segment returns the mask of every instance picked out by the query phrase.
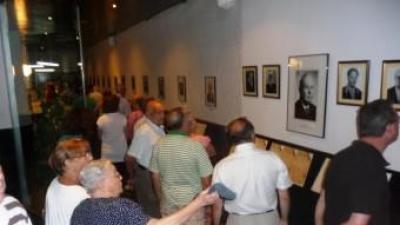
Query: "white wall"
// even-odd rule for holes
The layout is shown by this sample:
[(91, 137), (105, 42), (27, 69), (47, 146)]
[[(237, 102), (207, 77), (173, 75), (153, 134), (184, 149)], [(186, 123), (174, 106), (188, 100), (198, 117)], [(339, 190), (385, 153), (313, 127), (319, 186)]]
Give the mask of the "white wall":
[[(240, 69), (240, 12), (239, 7), (235, 7), (228, 11), (218, 8), (215, 0), (190, 0), (185, 3), (174, 7), (149, 20), (131, 28), (115, 37), (115, 46), (110, 46), (107, 40), (99, 44), (88, 52), (87, 69), (89, 74), (117, 76), (121, 74), (136, 76), (136, 85), (142, 93), (142, 75), (149, 75), (150, 87), (150, 95), (157, 97), (157, 76), (165, 76), (166, 94), (166, 106), (173, 107), (180, 105), (177, 95), (177, 75), (183, 75), (187, 77), (187, 107), (194, 112), (197, 117), (214, 122), (225, 123), (240, 113), (240, 77), (236, 75)], [(212, 108), (205, 107), (204, 90), (204, 76), (216, 76), (217, 82), (217, 108)], [(127, 78), (127, 87), (130, 87), (130, 78)]]
[[(273, 99), (242, 97), (242, 113), (256, 122), (257, 132), (268, 136), (331, 153), (335, 153), (350, 144), (356, 137), (355, 118), (358, 107), (336, 105), (337, 61), (342, 60), (370, 60), (369, 101), (380, 97), (381, 65), (383, 59), (400, 59), (400, 31), (398, 21), (400, 21), (400, 1), (396, 0), (305, 0), (301, 1), (285, 0), (258, 0), (246, 1), (242, 0), (242, 43), (241, 47), (242, 59), (242, 65), (259, 65), (259, 71), (262, 64), (281, 64), (281, 100)], [(286, 131), (287, 89), (288, 84), (287, 71), (288, 56), (314, 53), (330, 53), (326, 123), (326, 137), (322, 139)], [(385, 154), (393, 169), (400, 170), (400, 141), (398, 141), (387, 150)], [(261, 82), (259, 82), (259, 90), (261, 90)]]

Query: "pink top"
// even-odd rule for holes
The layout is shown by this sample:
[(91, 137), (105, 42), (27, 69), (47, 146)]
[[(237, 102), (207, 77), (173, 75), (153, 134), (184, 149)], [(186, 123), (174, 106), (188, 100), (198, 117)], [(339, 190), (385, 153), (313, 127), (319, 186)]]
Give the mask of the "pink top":
[(207, 136), (195, 134), (193, 134), (190, 136), (192, 140), (198, 142), (203, 145), (203, 146), (207, 152), (210, 158), (216, 154), (215, 151), (215, 150), (211, 142), (211, 139)]

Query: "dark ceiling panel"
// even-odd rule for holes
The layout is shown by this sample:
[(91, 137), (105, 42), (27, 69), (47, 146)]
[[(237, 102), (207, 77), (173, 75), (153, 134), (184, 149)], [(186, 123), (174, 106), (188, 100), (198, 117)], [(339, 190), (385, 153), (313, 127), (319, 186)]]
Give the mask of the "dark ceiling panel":
[[(144, 20), (146, 20), (175, 5), (187, 1), (185, 0), (107, 0), (82, 0), (79, 2), (81, 9), (81, 20), (84, 44), (88, 46), (92, 45), (110, 36), (120, 32)], [(112, 5), (117, 3), (117, 8), (113, 9)]]

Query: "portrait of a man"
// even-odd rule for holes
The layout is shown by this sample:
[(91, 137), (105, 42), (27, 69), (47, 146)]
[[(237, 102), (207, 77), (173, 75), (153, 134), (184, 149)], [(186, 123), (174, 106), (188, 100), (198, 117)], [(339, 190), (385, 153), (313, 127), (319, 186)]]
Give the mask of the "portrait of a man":
[(159, 77), (158, 80), (158, 97), (162, 99), (166, 98), (165, 97), (165, 92), (164, 77)]
[(206, 105), (211, 106), (216, 106), (216, 89), (215, 84), (216, 78), (214, 77), (205, 77), (205, 81), (206, 101)]
[(246, 92), (253, 92), (257, 91), (255, 89), (255, 75), (254, 71), (246, 71)]
[(395, 104), (399, 104), (400, 102), (400, 69), (399, 69), (395, 71), (394, 76), (394, 85), (387, 90), (387, 99), (391, 102)]
[(267, 79), (266, 88), (265, 86), (266, 93), (273, 94), (277, 92), (277, 74), (276, 76), (275, 71), (270, 71), (268, 74)]
[(359, 71), (355, 68), (350, 68), (347, 72), (347, 82), (346, 86), (342, 87), (342, 98), (345, 99), (349, 99), (360, 100), (362, 97), (362, 91), (356, 86), (357, 84), (358, 79), (359, 75)]
[(300, 119), (314, 121), (316, 120), (316, 107), (313, 102), (313, 100), (316, 94), (317, 83), (317, 79), (318, 71), (299, 71), (300, 80), (298, 88), (299, 92), (299, 99), (295, 103), (295, 118)]

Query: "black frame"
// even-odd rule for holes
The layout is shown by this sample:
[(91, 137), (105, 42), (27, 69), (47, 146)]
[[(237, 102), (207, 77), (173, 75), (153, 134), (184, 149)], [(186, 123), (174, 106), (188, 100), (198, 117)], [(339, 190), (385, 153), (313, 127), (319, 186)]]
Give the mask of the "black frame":
[[(217, 106), (217, 92), (216, 81), (216, 77), (214, 76), (207, 76), (204, 78), (204, 82), (205, 104), (206, 106), (215, 107)], [(214, 89), (213, 91), (214, 95), (214, 102), (208, 101), (207, 94), (208, 94), (207, 90), (207, 86), (208, 80), (212, 80), (213, 85)]]
[[(400, 59), (395, 59), (391, 60), (384, 60), (382, 61), (381, 74), (381, 83), (380, 98), (384, 100), (383, 95), (384, 82), (387, 82), (387, 78), (386, 80), (384, 79), (385, 75), (384, 73), (385, 73), (384, 69), (386, 64), (400, 64)], [(400, 103), (394, 103), (393, 106), (396, 111), (400, 111)], [(386, 85), (386, 92), (388, 87)], [(386, 98), (387, 100), (387, 97)]]
[[(262, 94), (264, 98), (269, 98), (280, 99), (280, 95), (281, 87), (280, 85), (281, 69), (279, 64), (271, 64), (267, 65), (263, 65), (262, 68)], [(276, 87), (277, 89), (275, 95), (266, 93), (266, 84), (264, 81), (266, 80), (265, 76), (267, 75), (265, 74), (264, 73), (264, 68), (268, 68), (269, 67), (277, 69), (278, 72), (277, 76)]]
[[(243, 66), (242, 69), (242, 84), (243, 96), (256, 97), (258, 97), (258, 67), (253, 65), (254, 66)], [(254, 91), (252, 92), (247, 91), (247, 87), (246, 83), (247, 79), (246, 75), (247, 71), (253, 71), (254, 73), (253, 86), (254, 84)]]
[(158, 78), (158, 98), (161, 99), (165, 99), (165, 78), (161, 76), (159, 77)]
[[(177, 79), (177, 88), (178, 100), (182, 103), (186, 103), (187, 99), (187, 90), (186, 77), (184, 76), (178, 76)], [(183, 87), (183, 95), (181, 95), (180, 90), (180, 82), (184, 83), (183, 84), (182, 89)]]
[(147, 95), (149, 94), (149, 76), (147, 75), (143, 75), (142, 79), (143, 91), (144, 94)]

